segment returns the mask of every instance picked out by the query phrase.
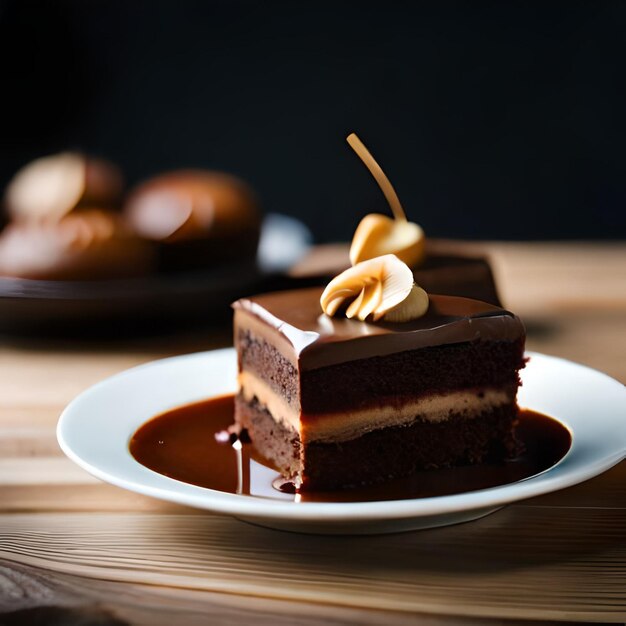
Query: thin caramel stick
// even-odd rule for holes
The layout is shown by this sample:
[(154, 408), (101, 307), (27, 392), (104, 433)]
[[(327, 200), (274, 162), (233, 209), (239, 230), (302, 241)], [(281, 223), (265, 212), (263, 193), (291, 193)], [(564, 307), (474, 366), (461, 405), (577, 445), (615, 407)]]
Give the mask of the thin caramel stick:
[(397, 221), (407, 221), (406, 216), (395, 190), (382, 169), (368, 150), (355, 133), (352, 133), (347, 137), (347, 141), (372, 174), (383, 192)]

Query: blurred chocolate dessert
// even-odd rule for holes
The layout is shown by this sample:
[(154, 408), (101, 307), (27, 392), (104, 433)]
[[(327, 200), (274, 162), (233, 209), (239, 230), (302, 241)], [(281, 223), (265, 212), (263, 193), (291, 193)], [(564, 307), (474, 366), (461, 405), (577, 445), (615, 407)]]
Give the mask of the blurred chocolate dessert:
[(0, 276), (44, 280), (95, 280), (131, 277), (147, 274), (154, 266), (155, 254), (153, 245), (136, 236), (120, 215), (99, 209), (80, 209), (57, 219), (44, 219), (13, 222), (6, 227), (0, 236)]
[(123, 179), (120, 170), (113, 164), (107, 161), (78, 153), (64, 152), (34, 160), (17, 172), (7, 187), (4, 202), (9, 217), (16, 221), (47, 219), (59, 219), (76, 209), (93, 207), (108, 208), (119, 205), (123, 189)]
[(141, 236), (159, 244), (159, 269), (167, 271), (208, 267), (234, 260), (241, 262), (254, 260), (260, 233), (261, 215), (259, 205), (254, 193), (248, 185), (234, 176), (222, 172), (198, 170), (182, 170), (162, 174), (141, 184), (131, 192), (125, 204), (124, 211), (135, 230)]

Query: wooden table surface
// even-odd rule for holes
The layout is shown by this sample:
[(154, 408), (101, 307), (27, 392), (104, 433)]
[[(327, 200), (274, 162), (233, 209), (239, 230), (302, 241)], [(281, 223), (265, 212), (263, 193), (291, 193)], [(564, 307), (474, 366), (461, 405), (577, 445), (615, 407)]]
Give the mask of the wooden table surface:
[[(0, 624), (241, 624), (443, 624), (516, 623), (520, 620), (626, 622), (626, 463), (575, 488), (515, 504), (476, 522), (426, 531), (374, 537), (328, 537), (291, 534), (259, 528), (233, 519), (153, 500), (101, 483), (67, 460), (56, 445), (55, 426), (61, 410), (75, 395), (106, 376), (159, 357), (224, 346), (231, 341), (225, 329), (139, 340), (96, 343), (3, 339), (0, 349)], [(529, 332), (527, 348), (580, 361), (626, 382), (626, 246), (622, 244), (517, 244), (488, 243), (503, 301), (525, 319)]]

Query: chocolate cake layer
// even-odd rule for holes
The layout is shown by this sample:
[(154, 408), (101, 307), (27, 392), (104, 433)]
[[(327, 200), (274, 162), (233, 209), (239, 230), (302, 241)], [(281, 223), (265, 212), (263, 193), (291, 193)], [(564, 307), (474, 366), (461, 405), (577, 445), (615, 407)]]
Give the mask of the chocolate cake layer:
[(295, 408), (300, 407), (304, 419), (311, 414), (339, 411), (350, 407), (361, 407), (407, 397), (414, 398), (426, 393), (440, 392), (461, 388), (500, 387), (517, 388), (519, 381), (517, 370), (524, 366), (524, 339), (520, 338), (512, 342), (479, 341), (406, 351), (382, 357), (374, 357), (298, 373), (292, 365), (276, 348), (242, 329), (238, 334), (240, 368), (253, 372)]
[(524, 335), (523, 325), (515, 315), (501, 308), (477, 301), (449, 296), (430, 296), (430, 307), (424, 317), (405, 323), (390, 323), (380, 322), (373, 324), (342, 318), (331, 318), (321, 313), (319, 302), (322, 289), (313, 288), (264, 295), (240, 300), (234, 303), (236, 328), (249, 330), (260, 339), (264, 339), (274, 347), (301, 372), (343, 363), (429, 347), (468, 342), (480, 339), (487, 341), (515, 341)]
[(258, 337), (249, 330), (238, 329), (235, 339), (235, 343), (237, 347), (239, 371), (245, 370), (252, 372), (267, 383), (275, 392), (279, 394), (296, 409), (300, 406), (299, 399), (300, 394), (299, 375), (297, 368), (288, 360), (272, 345), (265, 340)]
[(513, 433), (513, 426), (517, 416), (517, 408), (514, 403), (482, 414), (473, 418), (466, 418), (454, 414), (444, 422), (415, 421), (410, 425), (380, 429), (344, 443), (312, 443), (304, 447), (303, 454), (304, 460), (303, 489), (334, 489), (373, 483), (409, 475), (421, 469), (433, 469), (479, 463), (489, 460), (497, 461), (515, 456), (517, 448)]
[(519, 450), (513, 434), (513, 428), (517, 415), (517, 408), (514, 402), (493, 409), (478, 416), (469, 418), (461, 414), (452, 414), (446, 421), (434, 422), (415, 420), (410, 425), (385, 428), (370, 432), (349, 441), (337, 443), (301, 442), (297, 432), (277, 425), (271, 414), (256, 401), (248, 402), (239, 394), (235, 403), (238, 422), (247, 429), (258, 451), (276, 464), (277, 468), (288, 477), (301, 476), (302, 488), (319, 490), (342, 488), (379, 482), (397, 477), (407, 476), (421, 469), (434, 469), (459, 465), (501, 460), (514, 456)]
[(295, 476), (302, 470), (301, 457), (301, 444), (298, 432), (275, 421), (273, 417), (257, 400), (247, 401), (239, 394), (235, 396), (235, 415), (237, 424), (242, 428), (247, 430), (249, 436), (258, 452), (262, 454), (265, 458), (273, 462), (282, 473), (288, 476)]
[(488, 387), (497, 388), (503, 387), (516, 389), (519, 384), (517, 369), (523, 367), (523, 340), (512, 342), (479, 341), (407, 351), (384, 357), (375, 357), (302, 373), (300, 397), (303, 416), (365, 405), (371, 402), (381, 403), (404, 397), (415, 398), (427, 394), (459, 389)]

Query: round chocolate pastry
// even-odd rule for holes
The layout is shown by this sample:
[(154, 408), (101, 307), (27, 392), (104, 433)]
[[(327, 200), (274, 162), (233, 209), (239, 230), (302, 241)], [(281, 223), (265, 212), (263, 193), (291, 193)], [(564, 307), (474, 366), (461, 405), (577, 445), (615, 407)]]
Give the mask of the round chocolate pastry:
[(90, 280), (138, 276), (148, 273), (154, 265), (154, 248), (150, 243), (137, 237), (119, 215), (112, 212), (96, 209), (82, 209), (65, 216), (58, 220), (44, 220), (15, 222), (7, 226), (0, 236), (0, 276), (47, 280)]
[(181, 269), (205, 267), (227, 261), (252, 259), (255, 255), (260, 231), (260, 209), (255, 194), (247, 184), (232, 175), (214, 171), (188, 170), (166, 173), (144, 182), (131, 193), (125, 205), (125, 213), (137, 233), (141, 236), (159, 243), (160, 266), (164, 269)]
[(77, 208), (86, 208), (91, 206), (112, 207), (118, 204), (123, 190), (123, 178), (118, 168), (110, 162), (73, 152), (65, 152), (34, 160), (16, 173), (7, 188), (4, 201), (9, 216), (16, 220), (59, 219)]

